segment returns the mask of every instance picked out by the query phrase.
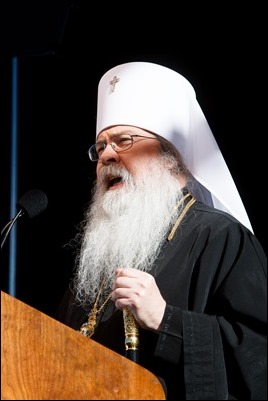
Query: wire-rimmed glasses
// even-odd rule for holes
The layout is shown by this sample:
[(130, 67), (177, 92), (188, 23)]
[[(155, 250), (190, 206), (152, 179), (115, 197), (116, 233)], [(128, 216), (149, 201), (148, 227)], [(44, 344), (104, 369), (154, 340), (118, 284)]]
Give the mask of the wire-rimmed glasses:
[(125, 151), (129, 149), (133, 146), (134, 141), (133, 138), (138, 137), (149, 139), (158, 139), (155, 137), (149, 137), (141, 135), (133, 134), (128, 134), (122, 133), (124, 134), (119, 134), (112, 136), (112, 138), (106, 141), (101, 141), (97, 142), (89, 148), (88, 153), (89, 157), (91, 161), (98, 161), (101, 156), (102, 152), (103, 152), (109, 143), (112, 147), (115, 152), (119, 153)]

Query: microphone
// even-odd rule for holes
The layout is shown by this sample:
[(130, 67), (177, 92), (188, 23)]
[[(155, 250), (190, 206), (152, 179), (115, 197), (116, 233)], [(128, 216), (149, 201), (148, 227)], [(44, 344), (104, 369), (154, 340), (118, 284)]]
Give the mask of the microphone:
[(19, 209), (17, 213), (4, 227), (1, 232), (1, 237), (3, 234), (3, 238), (1, 242), (1, 250), (7, 238), (9, 233), (17, 220), (21, 217), (24, 216), (28, 218), (32, 218), (38, 215), (46, 209), (48, 202), (47, 195), (42, 191), (37, 189), (33, 189), (25, 193), (19, 200), (16, 204), (17, 208)]

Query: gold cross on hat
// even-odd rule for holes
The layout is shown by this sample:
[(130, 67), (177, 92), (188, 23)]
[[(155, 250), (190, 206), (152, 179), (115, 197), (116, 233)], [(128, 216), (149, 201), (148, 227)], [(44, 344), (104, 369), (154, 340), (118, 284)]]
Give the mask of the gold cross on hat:
[(120, 79), (116, 76), (112, 77), (114, 78), (108, 83), (111, 85), (111, 90), (110, 88), (111, 93), (114, 92), (116, 83), (118, 83)]

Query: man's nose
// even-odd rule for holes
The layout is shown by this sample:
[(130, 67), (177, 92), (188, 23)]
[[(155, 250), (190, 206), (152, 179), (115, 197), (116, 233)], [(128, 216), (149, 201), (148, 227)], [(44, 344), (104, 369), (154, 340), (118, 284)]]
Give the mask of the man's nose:
[(108, 143), (107, 144), (100, 157), (100, 161), (104, 164), (113, 163), (115, 163), (119, 161), (119, 156), (117, 152), (114, 149), (112, 145), (113, 144)]

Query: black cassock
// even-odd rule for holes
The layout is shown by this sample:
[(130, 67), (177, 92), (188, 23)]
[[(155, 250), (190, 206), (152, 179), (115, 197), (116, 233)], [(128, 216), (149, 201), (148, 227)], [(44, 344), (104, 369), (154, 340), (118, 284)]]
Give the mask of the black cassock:
[[(177, 230), (172, 240), (165, 243), (155, 268), (151, 271), (167, 305), (160, 332), (156, 333), (140, 329), (139, 363), (160, 378), (166, 390), (167, 399), (188, 399), (192, 400), (205, 399), (244, 399), (267, 400), (266, 362), (267, 358), (267, 261), (263, 249), (254, 235), (232, 217), (225, 213), (196, 202), (190, 209)], [(122, 311), (116, 310), (111, 300), (101, 315), (92, 339), (125, 356), (125, 341)], [(58, 320), (77, 330), (86, 321), (88, 312), (74, 303), (74, 294), (68, 289), (56, 316)]]

